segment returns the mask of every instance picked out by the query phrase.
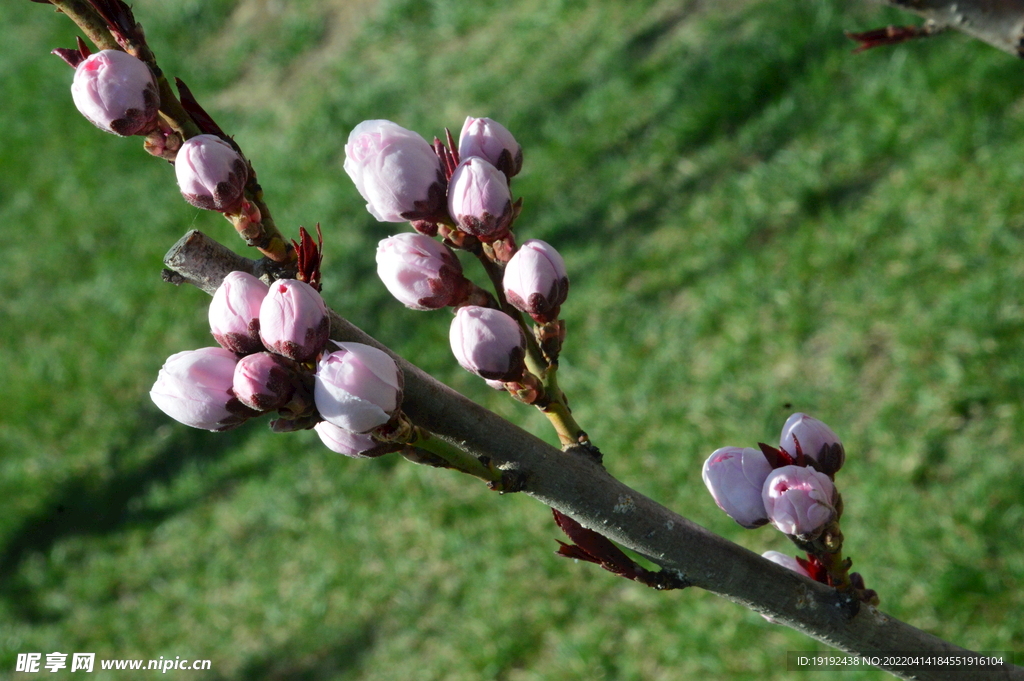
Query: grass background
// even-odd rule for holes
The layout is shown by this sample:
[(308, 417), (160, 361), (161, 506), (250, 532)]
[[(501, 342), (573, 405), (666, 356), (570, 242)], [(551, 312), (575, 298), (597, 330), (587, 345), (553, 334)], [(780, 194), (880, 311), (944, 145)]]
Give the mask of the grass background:
[[(1024, 443), (1024, 65), (958, 34), (854, 56), (842, 32), (910, 21), (906, 15), (844, 1), (378, 0), (138, 0), (134, 7), (166, 72), (181, 77), (252, 158), (280, 226), (323, 224), (326, 242), (325, 298), (352, 321), (460, 391), (550, 439), (541, 420), (459, 369), (448, 355), (446, 314), (412, 313), (391, 300), (374, 275), (373, 246), (400, 226), (374, 223), (341, 167), (346, 135), (361, 119), (388, 118), (430, 137), (474, 114), (502, 121), (524, 145), (525, 169), (513, 189), (526, 200), (518, 234), (552, 242), (565, 256), (572, 281), (562, 383), (615, 476), (696, 521), (756, 551), (789, 549), (779, 533), (743, 530), (718, 511), (699, 479), (702, 460), (718, 446), (773, 442), (790, 412), (806, 411), (828, 422), (844, 438), (849, 458), (837, 481), (845, 497), (847, 550), (889, 613), (970, 649), (1024, 651)], [(158, 413), (146, 395), (166, 355), (209, 344), (204, 294), (160, 282), (161, 255), (192, 226), (242, 249), (225, 221), (182, 202), (169, 167), (144, 155), (138, 144), (98, 132), (76, 113), (67, 92), (72, 72), (47, 50), (73, 45), (73, 25), (41, 4), (1, 4), (0, 231), (5, 246), (0, 273), (0, 677), (12, 676), (17, 652), (95, 652), (99, 658), (203, 658), (212, 660), (211, 679), (594, 679), (794, 679), (807, 674), (785, 671), (786, 650), (825, 650), (813, 641), (702, 591), (659, 593), (552, 555), (558, 534), (545, 508), (525, 497), (492, 495), (474, 481), (392, 460), (352, 461), (323, 450), (314, 434), (272, 435), (260, 421), (223, 435), (191, 430)], [(843, 679), (889, 678), (880, 671), (860, 671)]]

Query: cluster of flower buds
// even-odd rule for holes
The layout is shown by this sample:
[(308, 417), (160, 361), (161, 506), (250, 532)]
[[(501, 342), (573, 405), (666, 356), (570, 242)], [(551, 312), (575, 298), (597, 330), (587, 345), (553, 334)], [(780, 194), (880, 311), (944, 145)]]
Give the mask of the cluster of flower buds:
[[(54, 51), (76, 69), (71, 89), (74, 104), (86, 118), (101, 129), (121, 136), (146, 135), (149, 151), (174, 162), (177, 181), (183, 197), (195, 207), (241, 217), (244, 224), (261, 222), (259, 210), (244, 198), (244, 190), (250, 174), (249, 164), (230, 140), (214, 134), (200, 134), (183, 141), (165, 125), (161, 126), (159, 115), (160, 98), (157, 82), (149, 66), (135, 56), (119, 50), (108, 49), (90, 55), (81, 41), (78, 50), (59, 49)], [(173, 144), (168, 136), (175, 136)]]
[(344, 167), (367, 204), (368, 211), (378, 220), (384, 222), (414, 221), (431, 225), (422, 229), (436, 232), (438, 224), (454, 227), (484, 242), (492, 242), (507, 237), (516, 210), (510, 192), (510, 180), (522, 167), (522, 150), (508, 130), (494, 121), (469, 117), (461, 133), (458, 151), (453, 153), (437, 142), (433, 146), (418, 134), (387, 120), (364, 121), (354, 128), (345, 147), (346, 157)]
[(812, 579), (841, 589), (852, 590), (861, 601), (878, 605), (877, 593), (866, 588), (860, 574), (848, 572), (852, 561), (841, 557), (843, 537), (838, 525), (843, 509), (841, 497), (834, 483), (834, 477), (845, 461), (845, 450), (837, 435), (824, 423), (805, 414), (795, 413), (785, 422), (777, 448), (761, 443), (758, 448), (725, 447), (715, 451), (704, 463), (702, 477), (717, 505), (740, 525), (752, 529), (769, 523), (788, 536), (807, 555), (807, 559), (791, 557), (775, 551), (764, 553), (765, 558)]
[(395, 446), (375, 440), (369, 432), (388, 423), (400, 410), (403, 378), (392, 357), (378, 349), (358, 343), (336, 343), (328, 340), (330, 325), (328, 310), (316, 289), (301, 280), (278, 280), (269, 285), (248, 273), (234, 271), (226, 277), (214, 296), (209, 309), (210, 331), (220, 346), (177, 353), (166, 361), (150, 393), (155, 404), (169, 416), (191, 427), (217, 431), (230, 429), (257, 415), (277, 410), (280, 417), (271, 424), (275, 430), (284, 431), (314, 427), (325, 445), (333, 451), (355, 457), (375, 456), (396, 450)]
[[(450, 332), (452, 350), (461, 365), (498, 388), (521, 380), (524, 374), (527, 339), (522, 326), (513, 316), (518, 309), (539, 324), (534, 333), (548, 361), (555, 359), (565, 331), (557, 317), (569, 290), (564, 260), (552, 246), (540, 240), (527, 240), (518, 249), (510, 232), (520, 204), (511, 198), (511, 180), (522, 168), (523, 154), (520, 146), (508, 129), (489, 119), (467, 117), (455, 151), (435, 139), (433, 146), (419, 135), (387, 120), (361, 122), (349, 135), (344, 166), (375, 219), (386, 222), (412, 221), (415, 231), (382, 239), (377, 250), (377, 272), (391, 294), (406, 306), (414, 310), (457, 309)], [(502, 281), (497, 299), (467, 279), (454, 249), (469, 250), (489, 263)], [(508, 302), (503, 312), (499, 297)]]
[(769, 523), (786, 534), (808, 541), (817, 537), (829, 523), (836, 519), (839, 497), (833, 482), (835, 473), (843, 463), (845, 456), (841, 441), (827, 425), (804, 414), (796, 413), (787, 420), (777, 449), (762, 445), (761, 449), (728, 447), (716, 450), (704, 463), (702, 477), (710, 493), (720, 508), (743, 527), (754, 528)]

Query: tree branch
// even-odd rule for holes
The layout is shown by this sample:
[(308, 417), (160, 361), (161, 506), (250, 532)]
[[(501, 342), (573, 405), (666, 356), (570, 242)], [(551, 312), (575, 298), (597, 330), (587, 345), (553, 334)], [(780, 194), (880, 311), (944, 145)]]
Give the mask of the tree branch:
[[(669, 571), (679, 582), (697, 586), (745, 606), (831, 646), (850, 653), (926, 653), (938, 655), (972, 655), (970, 651), (951, 644), (774, 563), (699, 526), (628, 487), (584, 454), (560, 451), (450, 389), (332, 312), (332, 339), (370, 344), (392, 354), (405, 374), (404, 412), (417, 424), (473, 455), (489, 457), (500, 469), (517, 472), (525, 483), (522, 491)], [(190, 231), (165, 256), (165, 263), (175, 273), (164, 278), (178, 283), (189, 282), (212, 294), (225, 274), (235, 269), (260, 274), (265, 265), (238, 255), (197, 231)], [(1010, 666), (997, 668), (953, 667), (909, 671), (881, 666), (898, 677), (930, 680), (1024, 679), (1024, 669)]]
[(916, 14), (934, 23), (936, 29), (947, 28), (956, 29), (1017, 57), (1024, 57), (1024, 0), (875, 0)]

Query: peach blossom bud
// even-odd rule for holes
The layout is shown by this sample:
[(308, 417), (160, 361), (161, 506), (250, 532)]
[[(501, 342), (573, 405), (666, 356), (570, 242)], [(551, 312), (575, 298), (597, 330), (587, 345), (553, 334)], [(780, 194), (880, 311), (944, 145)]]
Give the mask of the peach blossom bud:
[(518, 309), (529, 314), (538, 324), (557, 320), (560, 306), (567, 297), (569, 283), (564, 262), (559, 253), (544, 241), (533, 239), (525, 241), (506, 266), (503, 281), (503, 286), (508, 302)]
[(221, 431), (237, 426), (256, 413), (241, 403), (232, 392), (233, 379), (238, 358), (229, 350), (218, 347), (209, 347), (196, 350), (176, 353), (166, 360), (150, 392), (151, 399), (165, 414), (186, 425), (204, 430)]
[(478, 306), (465, 306), (458, 309), (450, 329), (450, 344), (456, 359), (463, 368), (486, 379), (509, 382), (521, 379), (525, 368), (525, 337), (518, 323), (501, 311)]
[(244, 198), (244, 188), (248, 178), (248, 166), (240, 154), (228, 143), (216, 135), (202, 134), (186, 140), (178, 151), (175, 160), (175, 170), (179, 188), (186, 201), (199, 208), (221, 212), (240, 212)]
[(325, 354), (320, 360), (315, 377), (314, 397), (317, 409), (323, 418), (337, 426), (356, 433), (366, 433), (387, 422), (400, 406), (403, 382), (401, 374), (393, 359), (386, 353), (373, 347), (357, 343), (333, 343), (339, 350)]
[(762, 498), (762, 490), (764, 483), (772, 469), (764, 455), (754, 448), (725, 447), (717, 450), (705, 461), (702, 472), (704, 482), (716, 503), (726, 514), (741, 525), (749, 529), (761, 526), (769, 521)]
[(122, 136), (147, 134), (155, 128), (159, 103), (159, 95), (156, 81), (148, 66), (138, 58), (118, 50), (103, 50), (93, 54), (77, 65), (71, 90), (73, 99), (77, 108), (88, 120), (101, 129)]
[(249, 273), (235, 270), (226, 276), (214, 294), (209, 310), (209, 321), (212, 335), (221, 346), (239, 354), (248, 354), (262, 350), (263, 346), (259, 336), (259, 316), (261, 304), (269, 291), (268, 285)]
[(501, 171), (510, 179), (521, 171), (523, 157), (521, 148), (511, 133), (503, 126), (488, 118), (477, 118), (467, 117), (459, 139), (459, 157), (464, 159), (474, 156), (484, 158)]
[(449, 213), (461, 230), (475, 236), (485, 243), (504, 238), (508, 233), (513, 216), (512, 199), (505, 175), (486, 160), (478, 157), (470, 157), (463, 160), (455, 170), (449, 183), (448, 196)]
[(298, 280), (284, 279), (273, 282), (260, 308), (259, 331), (261, 339), (266, 348), (283, 356), (302, 362), (312, 361), (324, 348), (330, 331), (330, 323), (326, 306), (320, 295), (311, 285)]
[(796, 443), (799, 442), (800, 450), (808, 459), (813, 460), (815, 468), (831, 476), (841, 468), (845, 460), (845, 451), (839, 438), (828, 426), (821, 421), (801, 413), (795, 413), (789, 417), (783, 428), (780, 440), (780, 447), (793, 457), (797, 455)]
[(403, 233), (380, 241), (376, 256), (378, 275), (391, 293), (407, 307), (417, 310), (433, 310), (462, 302), (468, 292), (469, 283), (462, 273), (462, 266), (455, 254), (445, 245), (429, 237), (415, 233)]
[(762, 492), (762, 499), (769, 521), (783, 533), (813, 540), (835, 516), (836, 489), (828, 476), (809, 467), (793, 466), (784, 466), (772, 471), (765, 481)]
[(371, 458), (380, 456), (396, 450), (397, 446), (376, 441), (369, 434), (354, 433), (331, 423), (327, 421), (320, 421), (314, 428), (324, 445), (331, 451), (354, 458)]
[(384, 222), (396, 222), (436, 216), (444, 207), (444, 180), (440, 160), (428, 142), (419, 135), (387, 120), (368, 120), (359, 124), (351, 131), (345, 149), (346, 158), (344, 168), (367, 203), (367, 210), (378, 220)]
[(277, 409), (285, 405), (291, 400), (299, 380), (296, 374), (298, 367), (292, 360), (269, 352), (260, 352), (244, 356), (236, 365), (233, 378), (233, 392), (242, 403), (251, 408), (262, 412)]
[(793, 557), (774, 550), (763, 552), (762, 557), (763, 557), (790, 570), (809, 578), (812, 578), (810, 573)]

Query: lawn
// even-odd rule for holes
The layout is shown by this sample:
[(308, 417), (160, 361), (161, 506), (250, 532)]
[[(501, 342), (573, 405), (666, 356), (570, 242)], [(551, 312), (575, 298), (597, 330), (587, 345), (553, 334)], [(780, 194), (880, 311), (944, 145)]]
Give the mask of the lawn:
[[(345, 317), (459, 391), (554, 443), (547, 421), (458, 368), (447, 346), (449, 314), (413, 312), (391, 299), (375, 275), (374, 245), (404, 226), (374, 222), (342, 167), (347, 133), (363, 119), (387, 118), (429, 137), (460, 128), (466, 115), (489, 116), (509, 127), (524, 148), (524, 171), (512, 186), (525, 203), (516, 234), (553, 243), (566, 259), (571, 281), (560, 383), (613, 475), (685, 516), (755, 551), (791, 549), (778, 531), (745, 531), (718, 510), (700, 479), (701, 462), (717, 447), (776, 441), (786, 416), (799, 410), (823, 419), (843, 438), (848, 459), (836, 480), (845, 500), (846, 553), (880, 596), (882, 610), (961, 646), (1024, 652), (1024, 192), (1024, 63), (956, 33), (854, 55), (843, 32), (914, 20), (867, 2), (590, 0), (292, 0), (135, 0), (134, 9), (166, 73), (182, 78), (252, 160), (285, 235), (320, 222), (325, 238), (324, 298)], [(0, 355), (4, 405), (0, 420), (0, 677), (13, 677), (18, 652), (95, 652), (98, 658), (211, 659), (210, 672), (176, 674), (201, 679), (534, 680), (811, 679), (816, 675), (786, 671), (786, 651), (828, 648), (729, 602), (695, 589), (661, 593), (553, 555), (559, 534), (547, 508), (522, 495), (496, 495), (474, 480), (395, 459), (349, 460), (325, 450), (314, 433), (272, 434), (263, 420), (223, 434), (192, 430), (159, 413), (147, 394), (166, 356), (210, 344), (205, 293), (161, 282), (162, 254), (187, 229), (198, 228), (241, 251), (245, 248), (224, 220), (182, 201), (169, 166), (144, 154), (139, 143), (99, 132), (76, 112), (68, 92), (73, 72), (48, 50), (74, 46), (74, 25), (47, 7), (25, 1), (1, 3), (0, 234), (6, 247), (0, 270)], [(844, 680), (891, 678), (874, 670), (843, 673)], [(96, 678), (127, 679), (126, 672), (96, 672)]]

